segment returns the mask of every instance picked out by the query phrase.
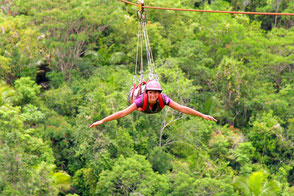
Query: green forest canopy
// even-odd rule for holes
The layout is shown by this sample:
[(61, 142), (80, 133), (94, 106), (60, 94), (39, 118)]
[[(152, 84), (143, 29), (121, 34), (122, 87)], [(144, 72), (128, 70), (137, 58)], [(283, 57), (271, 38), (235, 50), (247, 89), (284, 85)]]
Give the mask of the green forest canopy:
[[(127, 94), (132, 85), (136, 56), (138, 21), (135, 7), (115, 0), (5, 0), (0, 3), (0, 195), (278, 195), (289, 196), (294, 194), (294, 55), (294, 18), (290, 16), (256, 16), (147, 10), (148, 32), (157, 72), (165, 93), (175, 101), (217, 118), (217, 124), (199, 118), (180, 114), (167, 108), (155, 115), (146, 115), (136, 112), (122, 119), (106, 123), (96, 129), (89, 129), (90, 124), (127, 107)], [(294, 13), (294, 2), (290, 0), (275, 1), (267, 0), (251, 1), (233, 0), (157, 0), (149, 1), (144, 3), (151, 6), (196, 9), (272, 12)]]

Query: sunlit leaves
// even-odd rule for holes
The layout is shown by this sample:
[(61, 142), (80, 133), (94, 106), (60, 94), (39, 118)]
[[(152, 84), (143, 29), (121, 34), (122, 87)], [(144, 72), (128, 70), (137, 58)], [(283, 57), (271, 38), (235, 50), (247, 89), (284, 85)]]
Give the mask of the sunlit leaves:
[(40, 89), (41, 87), (36, 84), (31, 78), (27, 77), (23, 77), (15, 81), (15, 90), (16, 90), (18, 94), (18, 98), (21, 105), (23, 105), (29, 103), (38, 104), (40, 99), (39, 97)]
[(0, 77), (1, 79), (6, 78), (7, 78), (8, 75), (11, 71), (11, 69), (9, 65), (10, 65), (11, 59), (6, 57), (0, 56)]
[(0, 106), (4, 104), (11, 104), (16, 100), (16, 96), (15, 96), (16, 94), (14, 90), (10, 87), (3, 81), (1, 79), (0, 84)]
[(262, 171), (258, 171), (253, 173), (247, 177), (241, 177), (241, 176), (236, 178), (234, 184), (237, 188), (241, 190), (243, 194), (248, 195), (257, 196), (275, 195), (279, 195), (280, 190), (280, 185), (277, 181), (273, 180), (268, 180), (268, 175), (267, 173)]
[(96, 194), (134, 194), (137, 192), (141, 194), (165, 194), (168, 189), (168, 183), (166, 177), (158, 174), (154, 173), (149, 162), (145, 158), (144, 156), (139, 155), (135, 155), (129, 158), (120, 157), (115, 164), (112, 171), (105, 171), (100, 174), (100, 179), (97, 185)]
[(26, 105), (23, 109), (23, 114), (21, 116), (23, 117), (24, 121), (32, 123), (36, 123), (39, 122), (45, 118), (45, 114), (40, 111), (39, 111), (37, 107), (30, 104)]
[(29, 76), (34, 77), (36, 73), (37, 66), (37, 62), (40, 58), (39, 52), (40, 48), (39, 39), (41, 39), (40, 34), (37, 30), (36, 26), (29, 24), (30, 20), (23, 16), (11, 17), (7, 17), (5, 18), (0, 16), (0, 27), (1, 31), (0, 42), (1, 49), (0, 52), (0, 57), (2, 62), (0, 63), (1, 71), (1, 76), (5, 75), (4, 76), (6, 81), (11, 81), (16, 76)]

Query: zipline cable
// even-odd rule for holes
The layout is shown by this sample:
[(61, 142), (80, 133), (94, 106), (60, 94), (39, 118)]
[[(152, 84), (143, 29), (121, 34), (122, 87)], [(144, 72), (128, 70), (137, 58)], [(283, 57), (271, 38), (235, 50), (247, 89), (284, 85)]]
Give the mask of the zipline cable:
[[(199, 12), (216, 13), (221, 13), (238, 14), (256, 15), (281, 15), (290, 16), (294, 16), (294, 13), (277, 13), (259, 12), (244, 12), (230, 11), (226, 11), (208, 10), (200, 10), (188, 9), (172, 8), (156, 7), (146, 6), (142, 6), (142, 8), (154, 9), (167, 10), (182, 11)], [(125, 0), (119, 0), (121, 1), (138, 7), (138, 5), (134, 3), (129, 2)]]

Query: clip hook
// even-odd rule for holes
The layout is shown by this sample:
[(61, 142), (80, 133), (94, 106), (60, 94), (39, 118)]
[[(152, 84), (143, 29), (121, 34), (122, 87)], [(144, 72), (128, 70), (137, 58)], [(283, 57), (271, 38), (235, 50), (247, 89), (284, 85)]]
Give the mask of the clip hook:
[(144, 6), (144, 0), (138, 0), (138, 8), (137, 15), (140, 21), (144, 21), (146, 17), (146, 13), (143, 6)]
[(144, 1), (142, 0), (138, 0), (138, 8), (140, 12), (144, 11), (143, 5), (144, 7)]

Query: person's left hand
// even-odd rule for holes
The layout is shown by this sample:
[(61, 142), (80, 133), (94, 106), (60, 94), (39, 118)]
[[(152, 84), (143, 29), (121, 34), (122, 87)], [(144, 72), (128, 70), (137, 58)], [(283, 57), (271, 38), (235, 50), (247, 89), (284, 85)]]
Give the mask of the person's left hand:
[(216, 122), (217, 120), (211, 116), (209, 115), (204, 115), (203, 118), (207, 120), (210, 120)]
[(92, 124), (89, 128), (92, 128), (97, 126), (103, 124), (103, 121), (101, 120), (99, 121), (98, 121)]

